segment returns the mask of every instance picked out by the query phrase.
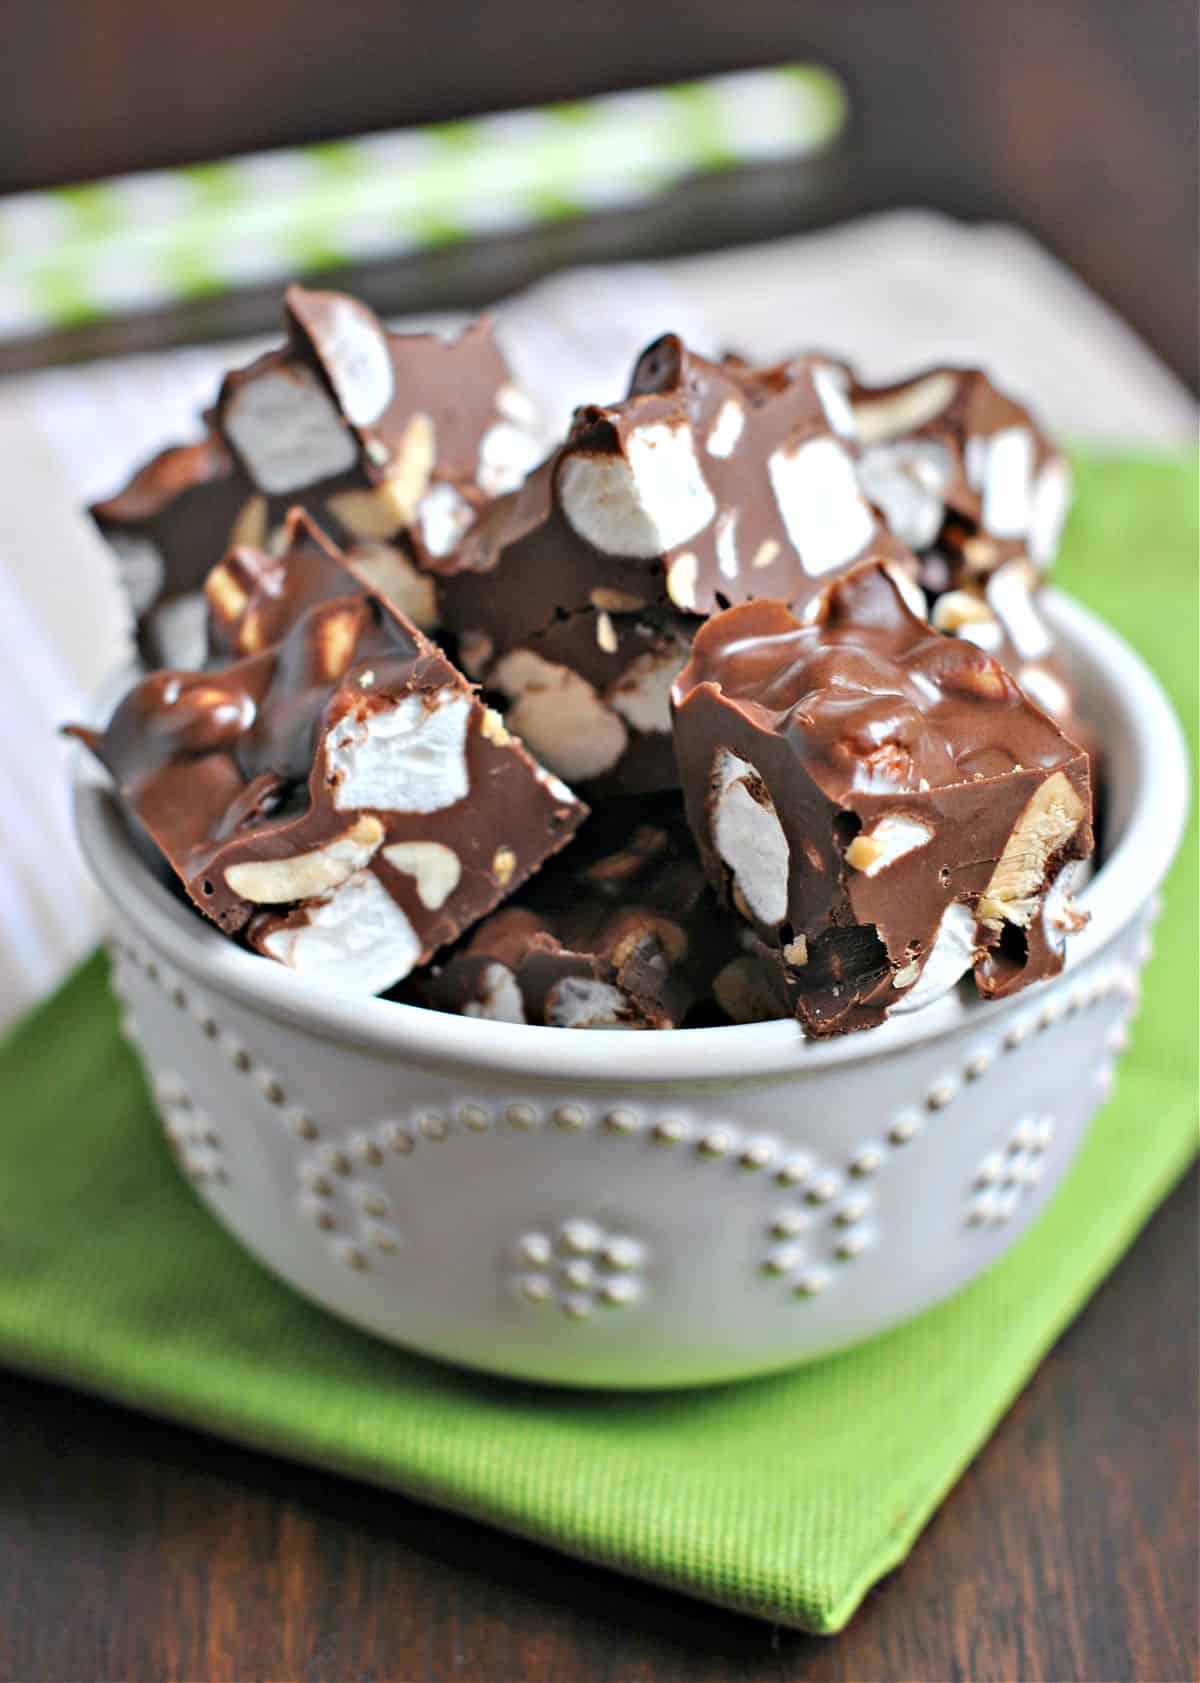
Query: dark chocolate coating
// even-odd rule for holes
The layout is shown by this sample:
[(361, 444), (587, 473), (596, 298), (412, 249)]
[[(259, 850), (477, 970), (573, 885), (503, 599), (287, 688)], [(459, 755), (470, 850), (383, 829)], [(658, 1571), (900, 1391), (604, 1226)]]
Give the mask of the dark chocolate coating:
[[(1025, 895), (1036, 906), (1064, 863), (1092, 850), (1087, 758), (994, 661), (968, 642), (935, 634), (906, 609), (891, 579), (877, 566), (865, 565), (832, 588), (815, 623), (802, 625), (778, 602), (743, 606), (711, 619), (696, 635), (691, 662), (673, 688), (676, 745), (689, 819), (711, 880), (734, 899), (734, 878), (713, 837), (724, 789), (713, 782), (726, 752), (752, 769), (732, 777), (765, 812), (774, 812), (787, 844), (786, 886), (777, 921), (767, 922), (741, 901), (761, 940), (799, 960), (786, 969), (802, 1023), (816, 1034), (877, 1023), (921, 971), (948, 907), (958, 901), (976, 920), (975, 976), (984, 992), (1005, 992), (1058, 970), (1062, 954), (1046, 943), (1038, 914), (1024, 926), (996, 913), (994, 874), (1017, 827), (1041, 789), (1078, 819), (1040, 863)], [(879, 867), (875, 829), (882, 819), (915, 827), (904, 834), (927, 838)]]

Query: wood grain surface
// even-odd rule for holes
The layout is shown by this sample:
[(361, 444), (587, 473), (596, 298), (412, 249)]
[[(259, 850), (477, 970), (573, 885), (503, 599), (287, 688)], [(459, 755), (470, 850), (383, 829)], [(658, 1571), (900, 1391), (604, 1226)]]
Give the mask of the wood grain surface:
[(1186, 1683), (1197, 1676), (1197, 1174), (1191, 1174), (1062, 1340), (932, 1522), (904, 1566), (870, 1594), (849, 1628), (837, 1638), (810, 1638), (725, 1613), (367, 1487), (225, 1445), (43, 1384), (7, 1375), (0, 1396), (0, 1678), (5, 1683), (297, 1680), (402, 1679), (407, 1683), (772, 1683), (970, 1679), (970, 1683)]
[[(559, 1683), (780, 1683), (793, 1679), (1187, 1683), (1197, 1675), (1197, 1177), (1192, 1174), (1061, 1342), (933, 1521), (904, 1568), (873, 1592), (842, 1637), (810, 1639), (722, 1613), (375, 1490), (241, 1450), (9, 1373), (0, 1382), (0, 1681), (322, 1679)], [(1026, 225), (1129, 317), (1180, 374), (1196, 384), (1195, 13), (1183, 0), (1012, 0), (1001, 6), (946, 0), (738, 1), (465, 4), (380, 0), (210, 0), (199, 8), (146, 0), (45, 0), (8, 9), (0, 68), (0, 191), (795, 57), (827, 61), (845, 74), (855, 107), (852, 133), (836, 154), (814, 165), (692, 185), (660, 207), (379, 267), (351, 279), (385, 311), (487, 301), (565, 263), (697, 249), (795, 231), (892, 204), (925, 203), (968, 218), (1004, 217)], [(276, 320), (275, 288), (0, 350), (0, 370), (140, 346), (237, 335)]]

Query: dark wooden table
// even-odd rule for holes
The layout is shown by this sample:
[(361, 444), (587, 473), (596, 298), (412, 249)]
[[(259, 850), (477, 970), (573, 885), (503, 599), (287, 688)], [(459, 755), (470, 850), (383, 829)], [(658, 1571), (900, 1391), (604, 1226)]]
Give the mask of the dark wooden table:
[[(996, 1680), (1183, 1683), (1197, 1676), (1197, 1176), (1191, 1176), (1058, 1346), (930, 1526), (903, 1571), (873, 1592), (847, 1633), (829, 1641), (780, 1632), (578, 1564), (398, 1498), (237, 1449), (11, 1374), (0, 1387), (0, 1680), (323, 1679), (604, 1680)], [(1007, 217), (1031, 228), (1123, 311), (1186, 380), (1196, 381), (1195, 19), (1184, 0), (1011, 0), (1004, 6), (862, 0), (845, 5), (698, 0), (686, 7), (617, 0), (593, 8), (532, 0), (487, 7), (397, 5), (394, 0), (253, 0), (173, 8), (155, 0), (58, 1), (13, 9), (0, 62), (0, 190), (809, 55), (844, 71), (856, 106), (849, 141), (822, 164), (687, 188), (667, 206), (375, 269), (350, 279), (385, 310), (487, 301), (565, 262), (696, 249), (801, 229), (895, 203), (926, 203), (968, 217)], [(277, 315), (275, 289), (0, 350), (0, 369), (262, 328)]]
[(394, 1496), (240, 1450), (34, 1382), (6, 1376), (0, 1401), (0, 1678), (48, 1683), (76, 1680), (384, 1680), (479, 1683), (788, 1683), (801, 1679), (871, 1683), (965, 1679), (973, 1683), (1187, 1683), (1196, 1673), (1197, 1176), (1191, 1175), (1063, 1339), (930, 1525), (903, 1568), (871, 1593), (847, 1632), (830, 1640), (781, 1631), (639, 1584)]

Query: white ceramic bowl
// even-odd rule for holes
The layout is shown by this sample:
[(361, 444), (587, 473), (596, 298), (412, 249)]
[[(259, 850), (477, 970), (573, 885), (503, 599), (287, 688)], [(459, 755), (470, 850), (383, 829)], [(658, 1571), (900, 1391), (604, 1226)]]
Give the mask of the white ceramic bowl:
[(1187, 804), (1185, 754), (1175, 719), (1155, 679), (1113, 631), (1057, 595), (1047, 605), (1107, 753), (1106, 862), (1081, 898), (1092, 920), (1072, 941), (1063, 975), (1005, 1002), (952, 998), (858, 1036), (806, 1043), (792, 1022), (643, 1035), (553, 1030), (461, 1018), (382, 1001), (340, 1002), (222, 938), (176, 901), (139, 853), (105, 783), (80, 756), (75, 807), (82, 848), (113, 911), (114, 983), (181, 1164), (219, 1220), (272, 1271), (324, 1306), (382, 1336), (439, 1357), (524, 1378), (584, 1385), (643, 1387), (723, 1381), (805, 1360), (876, 1334), (961, 1288), (1012, 1244), (1049, 1199), (1108, 1089), (1137, 995), (1158, 888), (1177, 846)]

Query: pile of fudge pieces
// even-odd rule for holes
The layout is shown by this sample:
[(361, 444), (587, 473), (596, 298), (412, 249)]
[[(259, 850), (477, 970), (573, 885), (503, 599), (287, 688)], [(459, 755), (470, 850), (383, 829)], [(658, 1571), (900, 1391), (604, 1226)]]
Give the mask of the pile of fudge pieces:
[(77, 728), (200, 912), (232, 938), (342, 996), (385, 994), (462, 1015), (564, 1027), (658, 1029), (793, 1016), (810, 1036), (852, 1031), (927, 1005), (969, 979), (981, 994), (1000, 997), (1061, 968), (1065, 938), (1082, 920), (1070, 897), (1093, 843), (1090, 756), (1038, 597), (1071, 498), (1067, 465), (1027, 412), (976, 370), (947, 367), (874, 388), (833, 357), (806, 353), (767, 368), (698, 356), (669, 334), (642, 353), (623, 400), (576, 409), (567, 438), (548, 453), (485, 319), (453, 338), (393, 333), (349, 296), (290, 288), (284, 344), (224, 380), (201, 442), (165, 449), (92, 514), (121, 560), (147, 669), (102, 732)]

